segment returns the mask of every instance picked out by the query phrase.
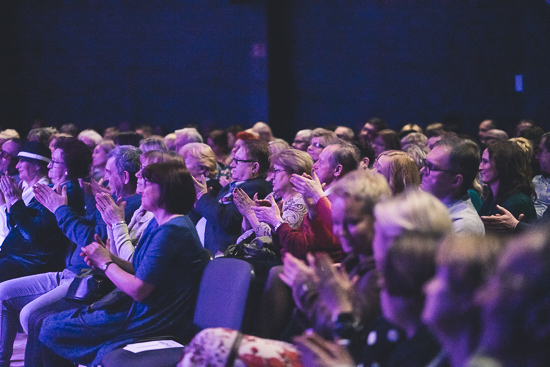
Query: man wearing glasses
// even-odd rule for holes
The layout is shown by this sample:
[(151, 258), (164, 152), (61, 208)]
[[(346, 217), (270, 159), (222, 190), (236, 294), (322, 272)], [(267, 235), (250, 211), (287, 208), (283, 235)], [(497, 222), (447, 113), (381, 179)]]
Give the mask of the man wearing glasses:
[(455, 138), (439, 140), (427, 156), (425, 165), (421, 170), (422, 178), (421, 189), (434, 195), (445, 204), (449, 211), (452, 219), (454, 228), (457, 233), (485, 234), (484, 226), (468, 195), (468, 191), (477, 174), (479, 165), (479, 153), (475, 143)]
[(216, 196), (208, 192), (205, 182), (196, 182), (197, 200), (194, 212), (207, 220), (205, 229), (204, 246), (215, 255), (219, 251), (224, 252), (229, 245), (236, 242), (241, 233), (242, 216), (233, 201), (233, 190), (238, 187), (245, 191), (251, 198), (256, 192), (261, 200), (272, 191), (271, 183), (265, 180), (269, 166), (269, 151), (267, 142), (256, 139), (242, 141), (240, 148), (236, 151), (231, 165), (233, 182), (223, 187)]
[(8, 139), (2, 146), (0, 152), (0, 174), (3, 175), (8, 171), (8, 175), (15, 177), (17, 182), (18, 170), (15, 168), (18, 162), (17, 156), (21, 148), (22, 144), (19, 139)]

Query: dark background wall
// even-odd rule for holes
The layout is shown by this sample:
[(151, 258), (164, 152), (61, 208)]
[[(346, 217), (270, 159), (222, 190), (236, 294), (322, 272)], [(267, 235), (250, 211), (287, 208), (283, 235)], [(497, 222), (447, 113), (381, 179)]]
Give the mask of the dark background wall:
[[(227, 126), (237, 123), (247, 127), (259, 120), (268, 120), (278, 135), (288, 139), (299, 128), (342, 123), (356, 128), (371, 116), (384, 117), (394, 129), (409, 121), (424, 125), (436, 121), (458, 123), (467, 132), (474, 133), (480, 120), (495, 117), (505, 128), (523, 118), (532, 118), (547, 131), (550, 127), (550, 6), (543, 0), (410, 1), (296, 0), (237, 1), (221, 0), (187, 0), (166, 2), (80, 1), (66, 2), (6, 1), (1, 4), (0, 67), (0, 125), (24, 130), (33, 119), (40, 118), (53, 125), (71, 122), (100, 129), (124, 121), (163, 125), (167, 131), (190, 124)], [(515, 92), (514, 75), (523, 74), (523, 92)]]

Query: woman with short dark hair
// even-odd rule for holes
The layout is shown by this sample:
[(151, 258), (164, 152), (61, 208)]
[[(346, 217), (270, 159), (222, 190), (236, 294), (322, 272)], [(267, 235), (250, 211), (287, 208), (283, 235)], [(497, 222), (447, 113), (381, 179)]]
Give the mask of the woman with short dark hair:
[(193, 179), (182, 163), (152, 163), (143, 170), (144, 186), (142, 196), (142, 206), (153, 213), (155, 219), (151, 222), (139, 241), (132, 263), (123, 260), (109, 253), (107, 249), (95, 242), (82, 249), (82, 254), (89, 265), (102, 269), (120, 291), (127, 295), (127, 302), (116, 310), (102, 309), (91, 311), (86, 306), (77, 311), (80, 315), (74, 318), (75, 310), (65, 311), (45, 319), (40, 334), (40, 340), (56, 354), (82, 364), (99, 364), (105, 354), (118, 347), (141, 338), (165, 335), (175, 335), (186, 341), (194, 334), (193, 313), (201, 277), (210, 256), (202, 247), (193, 224), (186, 215), (192, 207), (195, 200)]

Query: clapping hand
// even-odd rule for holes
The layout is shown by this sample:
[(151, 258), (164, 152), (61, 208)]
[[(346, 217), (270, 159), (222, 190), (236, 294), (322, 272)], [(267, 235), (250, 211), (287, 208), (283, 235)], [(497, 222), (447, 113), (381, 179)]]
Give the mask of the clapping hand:
[(314, 255), (308, 254), (308, 261), (318, 279), (318, 288), (320, 300), (331, 314), (334, 317), (343, 312), (353, 312), (354, 289), (357, 278), (350, 280), (344, 268), (340, 266), (340, 269), (336, 268), (327, 254), (322, 253), (318, 253)]
[(110, 194), (104, 193), (99, 193), (95, 195), (96, 201), (96, 207), (100, 213), (104, 221), (107, 225), (112, 227), (116, 223), (123, 221), (125, 221), (125, 214), (126, 202), (119, 198), (116, 203)]
[(37, 182), (33, 189), (35, 194), (35, 198), (45, 207), (53, 213), (61, 206), (68, 204), (67, 193), (67, 189), (65, 185), (60, 189), (59, 184), (55, 190), (46, 185)]
[(21, 186), (22, 182), (18, 185), (16, 184), (14, 179), (6, 173), (6, 174), (0, 177), (0, 189), (4, 196), (6, 203), (10, 206), (14, 204), (14, 203), (22, 198), (22, 188)]
[(98, 267), (110, 260), (110, 253), (106, 246), (97, 234), (93, 236), (95, 241), (87, 246), (82, 248), (80, 256), (82, 256), (87, 264), (91, 267)]
[(273, 195), (269, 194), (266, 198), (270, 205), (271, 206), (257, 205), (251, 207), (260, 222), (264, 222), (274, 227), (277, 224), (282, 221), (282, 218), (280, 210), (275, 201)]

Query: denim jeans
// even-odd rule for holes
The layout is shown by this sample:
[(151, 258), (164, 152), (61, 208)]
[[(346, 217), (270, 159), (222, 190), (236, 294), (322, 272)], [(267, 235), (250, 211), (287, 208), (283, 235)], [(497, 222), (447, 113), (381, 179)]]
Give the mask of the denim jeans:
[(22, 326), (26, 333), (30, 315), (35, 311), (64, 297), (71, 281), (76, 276), (72, 271), (65, 270), (62, 272), (52, 272), (40, 274), (13, 279), (0, 283), (0, 367), (6, 366), (10, 366), (10, 359), (13, 352), (13, 345), (17, 332), (19, 314)]

